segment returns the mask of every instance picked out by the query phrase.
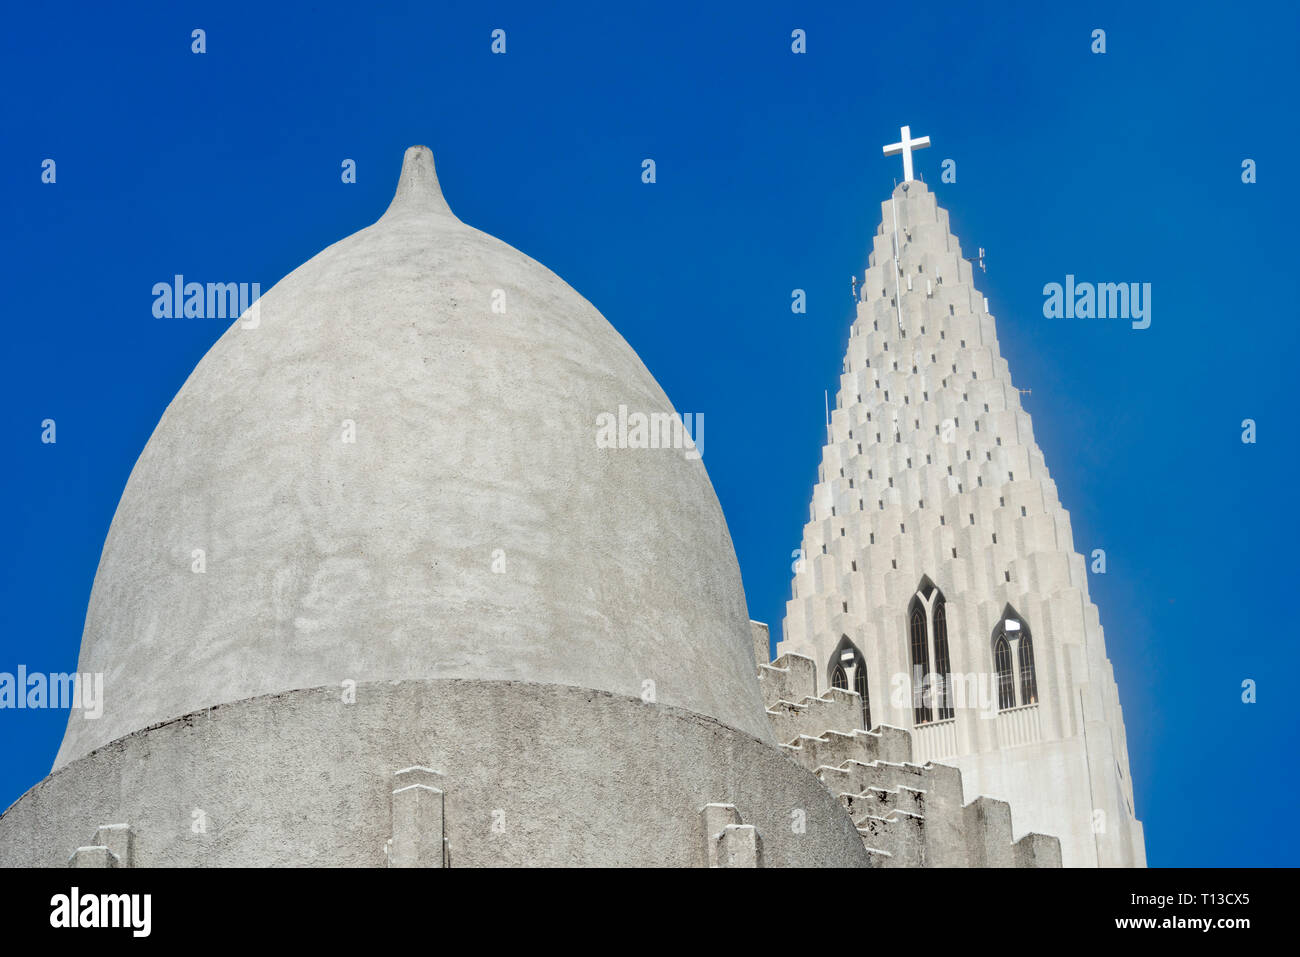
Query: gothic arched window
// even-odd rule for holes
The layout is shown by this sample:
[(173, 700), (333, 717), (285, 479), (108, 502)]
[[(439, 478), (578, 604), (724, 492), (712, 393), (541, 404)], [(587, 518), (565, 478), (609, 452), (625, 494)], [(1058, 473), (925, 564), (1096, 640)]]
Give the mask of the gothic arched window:
[(871, 730), (870, 718), (868, 678), (866, 661), (860, 650), (847, 635), (842, 635), (841, 639), (834, 651), (828, 666), (829, 678), (831, 687), (856, 692), (860, 697), (863, 728)]
[(1020, 676), (1020, 697), (1022, 705), (1037, 704), (1038, 700), (1033, 649), (1031, 636), (1027, 630), (1022, 630), (1020, 639), (1018, 652)]
[(941, 594), (936, 601), (933, 619), (935, 654), (935, 669), (940, 681), (938, 704), (938, 720), (952, 719), (955, 715), (953, 704), (951, 670), (947, 632), (945, 603)]
[(994, 647), (995, 668), (997, 676), (999, 710), (1006, 710), (1015, 707), (1015, 692), (1010, 648), (1005, 636), (999, 634)]
[(933, 721), (933, 712), (925, 694), (927, 677), (930, 673), (926, 624), (924, 611), (919, 601), (913, 600), (909, 626), (912, 672), (912, 685), (914, 709), (914, 723), (918, 724)]

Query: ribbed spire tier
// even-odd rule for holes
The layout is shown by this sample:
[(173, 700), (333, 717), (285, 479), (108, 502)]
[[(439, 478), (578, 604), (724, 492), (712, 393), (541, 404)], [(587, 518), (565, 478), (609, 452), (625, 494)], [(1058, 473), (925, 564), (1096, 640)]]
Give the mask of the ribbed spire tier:
[[(900, 184), (883, 207), (853, 324), (787, 612), (780, 649), (814, 658), (823, 684), (855, 688), (858, 667), (866, 667), (872, 722), (913, 729), (917, 759), (959, 765), (968, 795), (989, 794), (1011, 801), (1017, 835), (1033, 830), (1060, 836), (1065, 865), (1144, 864), (1141, 824), (1135, 820), (1122, 715), (1096, 607), (1089, 598), (1085, 562), (1075, 549), (1070, 524), (997, 341), (995, 324), (944, 211), (924, 184)], [(914, 675), (948, 674), (948, 697), (916, 698)]]

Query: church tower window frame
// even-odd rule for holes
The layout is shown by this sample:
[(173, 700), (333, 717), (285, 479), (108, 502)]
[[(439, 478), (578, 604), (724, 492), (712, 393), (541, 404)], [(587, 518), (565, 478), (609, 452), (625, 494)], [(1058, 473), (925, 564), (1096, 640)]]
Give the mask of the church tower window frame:
[(1000, 632), (996, 635), (993, 645), (994, 671), (997, 687), (999, 712), (1008, 711), (1016, 708), (1015, 688), (1012, 657), (1009, 643), (1004, 635)]
[(909, 660), (912, 672), (913, 720), (914, 727), (930, 723), (933, 719), (933, 709), (926, 704), (924, 693), (926, 677), (930, 673), (929, 660), (927, 615), (918, 595), (914, 597), (909, 607), (908, 619)]
[(847, 677), (843, 668), (837, 662), (831, 673), (830, 684), (831, 688), (837, 688), (843, 690), (848, 690), (847, 685)]
[(937, 592), (931, 616), (931, 629), (934, 646), (934, 663), (935, 673), (939, 675), (941, 683), (937, 712), (937, 721), (951, 720), (955, 718), (955, 710), (952, 695), (952, 675), (950, 645), (948, 637), (946, 602), (941, 592)]
[[(1011, 605), (1007, 603), (994, 630), (992, 646), (1000, 712), (1020, 707), (1034, 707), (1041, 703), (1038, 687), (1032, 633), (1024, 619)], [(1006, 650), (1007, 658), (1005, 671), (999, 656), (1002, 645)]]
[(951, 656), (945, 596), (928, 576), (923, 576), (909, 604), (906, 619), (906, 634), (911, 670), (913, 701), (912, 714), (914, 727), (956, 719), (952, 698), (952, 677)]
[(1017, 650), (1018, 678), (1018, 685), (1022, 705), (1038, 705), (1038, 695), (1032, 637), (1026, 629), (1019, 640), (1019, 646)]
[(859, 695), (861, 711), (860, 718), (864, 730), (871, 730), (870, 718), (870, 676), (865, 657), (858, 646), (846, 634), (842, 634), (840, 640), (835, 647), (827, 666), (827, 679), (830, 687), (855, 692)]

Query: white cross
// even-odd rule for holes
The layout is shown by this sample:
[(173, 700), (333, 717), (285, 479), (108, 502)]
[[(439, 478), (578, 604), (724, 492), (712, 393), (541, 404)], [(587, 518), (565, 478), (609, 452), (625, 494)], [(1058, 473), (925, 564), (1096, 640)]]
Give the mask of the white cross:
[(900, 131), (901, 137), (900, 142), (883, 146), (883, 153), (886, 157), (902, 153), (904, 164), (904, 177), (905, 181), (913, 180), (912, 150), (925, 148), (931, 145), (928, 135), (911, 140), (910, 126), (903, 126)]

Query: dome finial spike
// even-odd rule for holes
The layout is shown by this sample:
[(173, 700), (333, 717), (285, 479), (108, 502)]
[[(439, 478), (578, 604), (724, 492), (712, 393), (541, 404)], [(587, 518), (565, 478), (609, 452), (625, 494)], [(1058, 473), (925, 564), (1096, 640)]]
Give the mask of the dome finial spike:
[(384, 216), (412, 213), (451, 213), (442, 192), (437, 177), (432, 151), (426, 146), (416, 144), (405, 151), (401, 173), (394, 197)]

